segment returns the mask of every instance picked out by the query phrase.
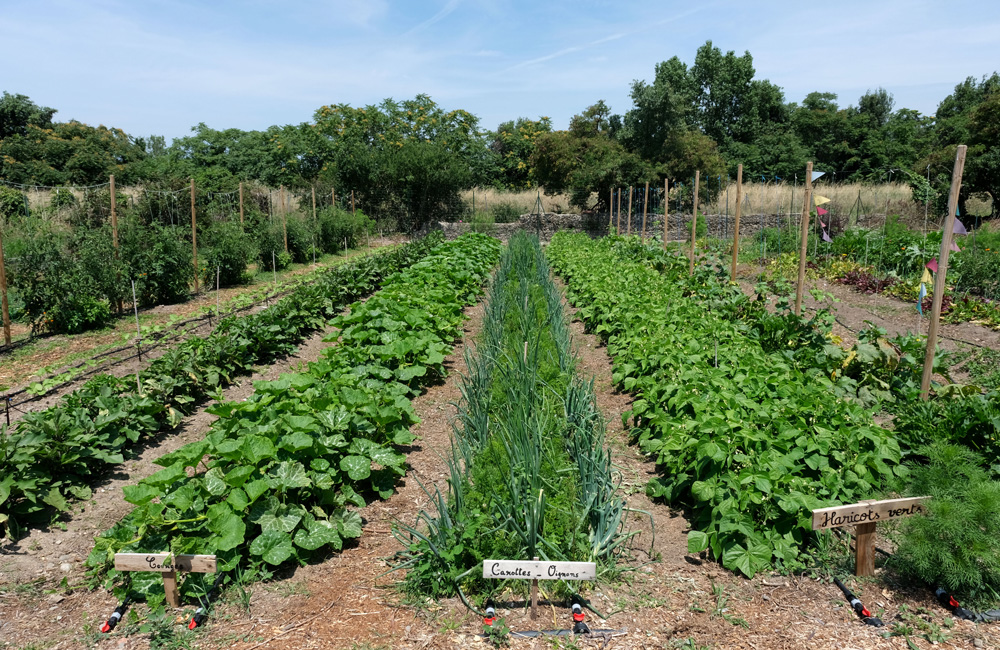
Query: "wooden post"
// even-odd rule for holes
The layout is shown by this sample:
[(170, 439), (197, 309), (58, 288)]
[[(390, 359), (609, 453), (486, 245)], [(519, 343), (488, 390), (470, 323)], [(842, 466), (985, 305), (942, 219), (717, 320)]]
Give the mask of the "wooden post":
[(801, 315), (801, 305), (805, 281), (806, 256), (807, 254), (809, 221), (811, 208), (812, 192), (812, 173), (813, 163), (809, 160), (806, 167), (804, 198), (800, 230), (801, 236), (795, 307), (794, 312), (796, 316)]
[(195, 200), (195, 183), (193, 177), (190, 180), (191, 223), (192, 229), (192, 243), (193, 255), (194, 277), (194, 290), (197, 295), (199, 289), (197, 251), (196, 213)]
[(693, 276), (695, 262), (696, 232), (699, 193), (700, 187), (700, 170), (696, 171), (695, 181), (693, 203), (693, 213), (691, 229), (691, 237), (690, 260), (689, 275)]
[[(141, 329), (138, 315), (137, 304), (137, 300), (134, 279), (130, 280), (133, 297), (134, 314), (137, 328), (137, 337), (136, 342), (138, 358), (140, 362), (142, 361), (141, 350)], [(138, 371), (137, 374), (137, 381), (138, 379)]]
[(117, 223), (115, 178), (113, 174), (110, 174), (109, 183), (111, 206), (110, 204), (111, 216), (112, 234), (114, 251), (116, 259), (119, 255), (118, 230)]
[(243, 182), (239, 182), (239, 206), (240, 222), (242, 226), (244, 223), (244, 201)]
[(628, 218), (626, 232), (629, 237), (631, 234), (631, 222), (632, 214), (633, 192), (633, 187), (629, 185), (628, 203), (627, 220)]
[(645, 183), (644, 200), (643, 215), (642, 224), (642, 230), (640, 236), (642, 242), (644, 243), (646, 228), (648, 207), (649, 189), (649, 184), (648, 182)]
[(335, 188), (331, 188), (331, 203), (332, 207), (336, 208), (336, 197)]
[(732, 257), (731, 270), (731, 281), (736, 282), (736, 275), (739, 241), (739, 232), (741, 215), (742, 193), (742, 175), (743, 167), (741, 163), (738, 166), (736, 196), (736, 206)]
[(287, 216), (285, 208), (285, 197), (283, 185), (280, 185), (279, 189), (280, 195), (280, 202), (282, 215), (284, 250), (287, 255), (288, 252), (287, 223)]
[(621, 190), (619, 187), (617, 198), (617, 206), (616, 231), (616, 235), (620, 235), (621, 231), (620, 225), (621, 209)]
[(355, 200), (354, 191), (352, 188), (351, 193), (351, 204), (352, 216), (356, 216)]
[(959, 195), (967, 150), (966, 145), (959, 145), (957, 149), (948, 204), (948, 210), (943, 228), (941, 247), (938, 259), (938, 269), (935, 273), (931, 313), (920, 393), (922, 400), (928, 400), (939, 326), (939, 321), (946, 284), (946, 274), (951, 245)]
[(669, 233), (669, 219), (668, 215), (669, 211), (669, 179), (665, 177), (664, 188), (664, 221), (663, 244), (663, 248), (666, 252)]
[(608, 229), (607, 234), (609, 237), (612, 233), (612, 229), (614, 217), (614, 192), (613, 187), (609, 192), (608, 220)]
[[(538, 579), (536, 578), (532, 580), (531, 591), (531, 617), (533, 621), (537, 618), (538, 596)], [(538, 556), (533, 557), (533, 561), (538, 562), (539, 560)]]
[(9, 345), (12, 341), (7, 290), (7, 285), (3, 247), (3, 240), (2, 233), (4, 224), (0, 223), (0, 311), (2, 311), (2, 319), (5, 344)]
[(857, 524), (855, 528), (856, 538), (855, 542), (856, 546), (856, 576), (870, 576), (874, 575), (874, 561), (875, 551), (874, 547), (876, 530), (876, 522)]
[(315, 185), (312, 188), (312, 208), (314, 223), (314, 227), (318, 223), (317, 221), (316, 198)]

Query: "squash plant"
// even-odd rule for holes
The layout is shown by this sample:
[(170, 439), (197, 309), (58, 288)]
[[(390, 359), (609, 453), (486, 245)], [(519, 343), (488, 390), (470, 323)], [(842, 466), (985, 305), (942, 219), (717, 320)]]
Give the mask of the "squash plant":
[[(414, 440), (408, 429), (418, 421), (409, 400), (443, 373), (443, 359), (460, 330), (463, 306), (474, 300), (499, 252), (499, 242), (481, 235), (469, 235), (440, 245), (422, 261), (387, 279), (382, 290), (366, 302), (353, 304), (349, 313), (332, 321), (341, 331), (328, 340), (338, 342), (305, 372), (284, 374), (278, 381), (257, 382), (251, 399), (212, 406), (211, 412), (219, 417), (204, 440), (192, 443), (156, 461), (164, 469), (125, 490), (125, 499), (137, 507), (118, 524), (98, 538), (87, 562), (94, 575), (113, 585), (119, 576), (112, 566), (116, 552), (212, 553), (220, 558), (220, 570), (267, 574), (270, 568), (291, 560), (305, 562), (317, 552), (335, 549), (361, 535), (361, 518), (347, 506), (364, 506), (367, 499), (388, 497), (405, 469), (405, 456), (395, 448)], [(162, 585), (142, 573), (134, 575), (131, 588), (155, 605), (163, 601)], [(197, 594), (199, 578), (181, 588)], [(404, 304), (400, 311), (388, 312), (386, 304)]]
[(172, 428), (212, 392), (231, 383), (239, 375), (249, 374), (254, 366), (291, 352), (299, 342), (339, 313), (348, 303), (370, 293), (386, 278), (425, 256), (442, 238), (435, 235), (393, 250), (360, 259), (319, 274), (312, 283), (297, 286), (289, 295), (259, 313), (227, 317), (209, 336), (190, 338), (167, 350), (138, 375), (143, 389), (137, 393), (135, 375), (119, 378), (104, 374), (95, 377), (50, 408), (25, 415), (9, 433), (6, 426), (0, 429), (0, 522), (5, 525), (6, 535), (13, 538), (16, 530), (70, 508), (68, 500), (90, 498), (88, 483), (110, 466), (123, 462), (124, 453), (141, 439)]

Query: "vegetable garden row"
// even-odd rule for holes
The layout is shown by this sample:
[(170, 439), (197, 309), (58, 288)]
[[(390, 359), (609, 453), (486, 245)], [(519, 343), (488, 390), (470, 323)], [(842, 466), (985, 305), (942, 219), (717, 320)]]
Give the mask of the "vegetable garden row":
[(8, 538), (21, 528), (50, 518), (53, 510), (68, 510), (70, 498), (87, 499), (92, 492), (87, 484), (111, 465), (123, 463), (123, 453), (143, 439), (172, 429), (193, 406), (241, 375), (249, 374), (254, 366), (291, 352), (309, 333), (322, 327), (350, 302), (370, 293), (387, 277), (421, 259), (441, 239), (433, 236), (397, 249), (367, 257), (320, 274), (310, 284), (297, 286), (289, 295), (259, 313), (225, 318), (208, 337), (188, 339), (167, 351), (136, 376), (98, 375), (50, 408), (25, 415), (9, 432), (5, 426), (0, 434), (0, 522), (5, 525)]
[[(920, 367), (906, 336), (889, 342), (879, 330), (864, 331), (850, 351), (832, 343), (828, 315), (821, 312), (809, 322), (787, 313), (769, 313), (762, 295), (750, 300), (718, 270), (702, 265), (689, 277), (687, 260), (624, 238), (611, 237), (596, 242), (579, 235), (557, 233), (548, 250), (554, 269), (568, 282), (568, 297), (589, 329), (605, 339), (614, 362), (614, 382), (637, 397), (629, 413), (634, 436), (659, 465), (661, 474), (646, 489), (652, 495), (690, 510), (689, 552), (708, 551), (726, 567), (749, 576), (772, 567), (791, 570), (811, 564), (810, 555), (823, 548), (827, 539), (810, 528), (810, 509), (903, 492), (932, 494), (931, 516), (906, 520), (896, 556), (920, 560), (904, 572), (978, 599), (1000, 590), (1000, 524), (994, 507), (1000, 505), (998, 438), (1000, 430), (1000, 395), (939, 389), (937, 401), (917, 402)], [(875, 425), (872, 414), (880, 409), (896, 415), (895, 431)], [(960, 477), (957, 483), (939, 470), (949, 464)]]
[[(396, 567), (409, 569), (405, 579), (406, 590), (426, 597), (473, 593), (487, 595), (513, 585), (482, 577), (481, 568), (485, 559), (531, 559), (596, 562), (610, 570), (630, 535), (625, 531), (627, 507), (618, 491), (618, 477), (604, 443), (605, 424), (597, 408), (592, 381), (578, 376), (561, 293), (555, 288), (538, 239), (520, 233), (512, 238), (488, 292), (482, 332), (474, 354), (468, 356), (469, 373), (461, 382), (462, 397), (453, 439), (447, 495), (435, 489), (431, 495), (432, 511), (422, 511), (416, 523), (396, 531), (397, 538), (406, 546)], [(555, 589), (569, 589), (569, 583), (559, 582)]]
[[(135, 509), (99, 539), (87, 562), (95, 574), (122, 588), (111, 562), (116, 551), (210, 553), (218, 555), (222, 572), (238, 569), (249, 575), (292, 559), (303, 560), (328, 547), (339, 549), (344, 540), (361, 536), (361, 518), (346, 506), (363, 506), (367, 499), (388, 497), (404, 471), (405, 457), (393, 447), (413, 442), (408, 428), (417, 421), (409, 399), (445, 374), (442, 363), (459, 331), (463, 307), (473, 301), (499, 253), (500, 243), (485, 236), (473, 235), (436, 246), (428, 257), (386, 280), (381, 290), (332, 322), (340, 331), (331, 337), (332, 347), (305, 372), (287, 374), (272, 382), (256, 382), (254, 396), (242, 403), (223, 403), (210, 410), (219, 417), (204, 440), (190, 444), (156, 461), (165, 468), (124, 491)], [(135, 574), (130, 591), (145, 597), (154, 607), (163, 600), (162, 586), (155, 575)], [(185, 581), (182, 592), (201, 594), (204, 587), (197, 578)]]

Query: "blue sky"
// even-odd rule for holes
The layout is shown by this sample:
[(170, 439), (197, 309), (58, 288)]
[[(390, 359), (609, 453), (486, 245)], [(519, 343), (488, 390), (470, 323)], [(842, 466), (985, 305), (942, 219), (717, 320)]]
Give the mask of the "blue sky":
[(841, 106), (853, 104), (866, 89), (883, 86), (894, 95), (897, 105), (931, 113), (958, 81), (1000, 70), (1000, 4), (994, 0), (942, 2), (887, 0), (815, 2), (534, 0), (242, 0), (0, 0), (0, 42), (5, 53), (0, 90), (29, 95), (35, 102), (59, 109), (56, 119), (117, 126), (134, 135), (184, 136), (200, 121), (214, 128), (263, 129), (270, 125), (306, 122), (321, 104), (346, 103), (357, 106), (426, 93), (445, 109), (465, 108), (480, 117), (483, 129), (520, 116), (550, 116), (556, 128), (566, 128), (570, 117), (602, 98), (619, 114), (630, 109), (629, 89), (633, 79), (652, 79), (655, 64), (676, 55), (690, 64), (698, 47), (710, 38), (721, 50), (751, 51), (758, 76), (783, 87), (787, 101), (799, 101), (813, 90), (837, 92)]

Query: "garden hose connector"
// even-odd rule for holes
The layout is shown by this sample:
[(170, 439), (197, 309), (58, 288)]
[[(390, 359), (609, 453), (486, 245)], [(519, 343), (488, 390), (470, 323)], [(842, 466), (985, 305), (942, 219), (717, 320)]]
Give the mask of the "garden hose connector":
[(975, 613), (962, 607), (955, 598), (942, 588), (938, 587), (935, 591), (935, 595), (940, 603), (950, 611), (957, 617), (961, 619), (975, 621), (977, 618)]
[(581, 603), (578, 597), (574, 596), (572, 600), (571, 610), (574, 622), (573, 633), (576, 634), (589, 634), (590, 632), (589, 628), (585, 622), (585, 614), (582, 608)]
[(485, 613), (486, 615), (483, 620), (484, 626), (492, 626), (497, 618), (493, 601), (488, 601), (486, 605)]
[(188, 626), (191, 631), (195, 629), (202, 624), (207, 616), (206, 615), (203, 607), (199, 607), (195, 612)]
[(118, 624), (127, 609), (130, 599), (126, 598), (113, 612), (99, 630), (103, 633), (110, 633)]
[(885, 625), (878, 617), (873, 616), (869, 610), (862, 603), (838, 578), (834, 578), (834, 582), (838, 588), (842, 591), (853, 609), (866, 625), (877, 627), (881, 627)]

